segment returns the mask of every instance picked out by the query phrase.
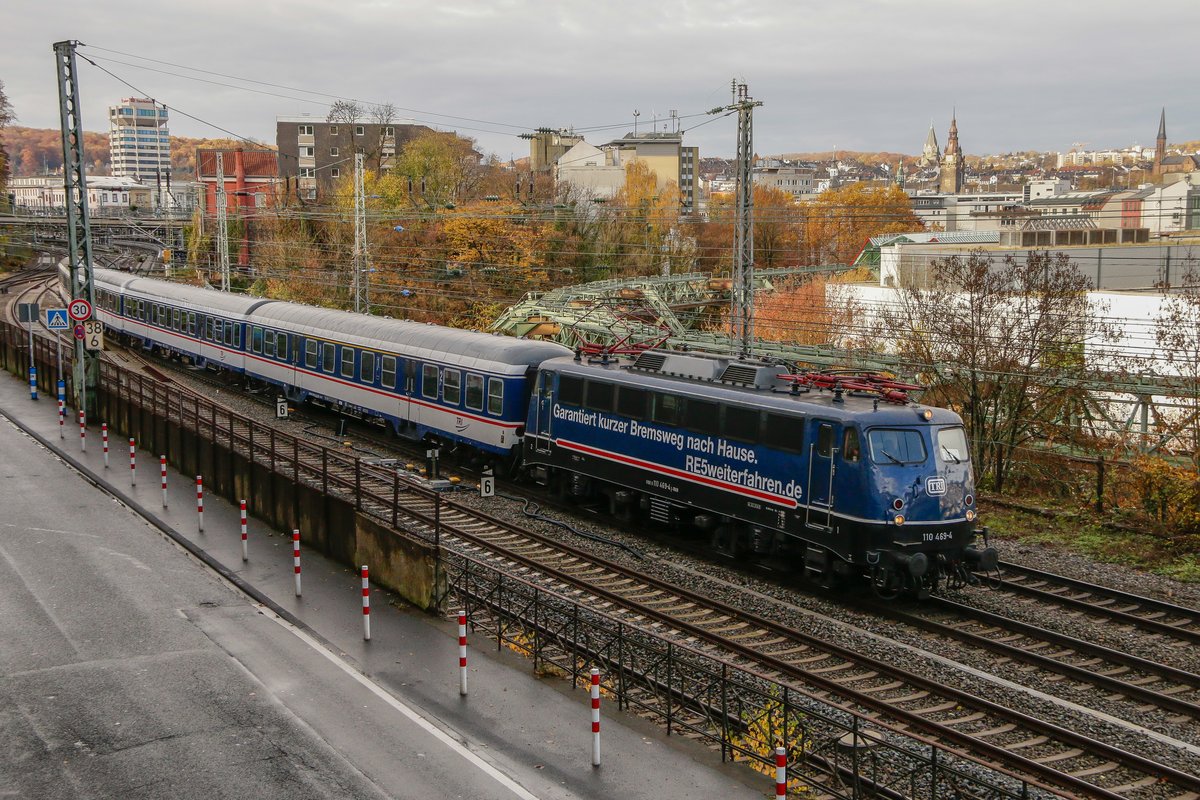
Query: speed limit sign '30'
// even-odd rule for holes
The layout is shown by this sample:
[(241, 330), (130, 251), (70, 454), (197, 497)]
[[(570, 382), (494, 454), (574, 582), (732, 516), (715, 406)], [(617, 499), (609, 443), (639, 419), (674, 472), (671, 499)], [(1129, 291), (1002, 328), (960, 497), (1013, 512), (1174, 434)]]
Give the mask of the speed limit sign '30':
[(71, 319), (77, 321), (81, 322), (90, 318), (92, 314), (92, 305), (85, 299), (80, 298), (72, 300), (68, 307), (68, 313)]

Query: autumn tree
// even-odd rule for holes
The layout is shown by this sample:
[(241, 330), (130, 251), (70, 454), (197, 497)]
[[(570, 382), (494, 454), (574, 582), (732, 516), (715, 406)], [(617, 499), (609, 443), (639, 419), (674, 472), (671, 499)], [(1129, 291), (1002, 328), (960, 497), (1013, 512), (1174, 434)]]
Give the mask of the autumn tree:
[(861, 269), (834, 275), (806, 275), (786, 278), (776, 284), (773, 291), (756, 293), (754, 314), (755, 334), (760, 339), (807, 345), (831, 345), (841, 347), (861, 347), (869, 333), (870, 322), (864, 306), (847, 287), (850, 282), (867, 279), (866, 270)]
[(0, 80), (0, 209), (8, 208), (8, 193), (7, 189), (10, 172), (9, 158), (4, 143), (4, 131), (15, 118), (14, 112), (4, 90), (4, 83)]
[(380, 181), (379, 192), (396, 207), (413, 202), (428, 208), (443, 208), (476, 199), (477, 190), (481, 177), (480, 154), (476, 151), (472, 140), (463, 138), (453, 133), (429, 131), (407, 142), (397, 157), (394, 168)]
[[(756, 185), (752, 188), (752, 221), (755, 268), (769, 269), (797, 265), (800, 261), (800, 246), (804, 232), (802, 208), (790, 194), (776, 187)], [(715, 271), (729, 271), (732, 261), (734, 232), (735, 198), (730, 194), (720, 194), (710, 199), (706, 236), (701, 251), (705, 259), (705, 268)]]
[(931, 262), (932, 279), (924, 286), (912, 285), (899, 288), (895, 303), (882, 312), (882, 320), (894, 338), (895, 350), (910, 361), (911, 370), (930, 386), (924, 400), (960, 411), (968, 429), (978, 479), (1002, 493), (1018, 450), (1032, 442), (1070, 439), (1072, 428), (1064, 423), (1080, 411), (1082, 380), (1110, 380), (1122, 367), (1116, 348), (1121, 329), (1107, 320), (1107, 307), (1089, 300), (1090, 281), (1065, 254), (1031, 250), (1023, 260), (1010, 255), (998, 262), (981, 250), (964, 257), (957, 255)]
[(910, 208), (908, 195), (898, 187), (872, 188), (859, 183), (823, 191), (815, 200), (804, 204), (802, 211), (805, 221), (804, 251), (808, 264), (852, 264), (871, 237), (890, 233), (898, 233), (922, 230), (923, 226)]
[(1200, 269), (1193, 259), (1184, 270), (1181, 281), (1175, 285), (1169, 285), (1164, 281), (1159, 284), (1168, 294), (1155, 318), (1155, 339), (1160, 356), (1169, 365), (1173, 376), (1180, 379), (1182, 396), (1174, 398), (1181, 406), (1179, 417), (1170, 428), (1183, 444), (1192, 461), (1195, 470), (1200, 473)]

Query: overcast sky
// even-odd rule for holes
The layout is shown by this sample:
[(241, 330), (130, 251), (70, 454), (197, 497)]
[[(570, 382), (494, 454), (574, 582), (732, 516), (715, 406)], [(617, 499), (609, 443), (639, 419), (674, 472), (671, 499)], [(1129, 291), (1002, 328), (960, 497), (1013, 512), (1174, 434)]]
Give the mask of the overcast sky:
[(745, 82), (761, 106), (754, 115), (754, 150), (761, 154), (835, 149), (919, 153), (932, 118), (943, 146), (952, 110), (957, 107), (961, 144), (970, 155), (1023, 150), (1066, 150), (1079, 141), (1090, 149), (1154, 144), (1160, 108), (1166, 105), (1169, 140), (1199, 139), (1200, 1), (1162, 0), (1149, 6), (1106, 0), (719, 0), (487, 0), (158, 0), (4, 0), (0, 7), (0, 78), (22, 126), (59, 127), (57, 88), (51, 45), (67, 38), (89, 45), (78, 50), (115, 76), (80, 59), (79, 83), (86, 130), (107, 131), (106, 107), (129, 95), (150, 96), (172, 107), (170, 129), (174, 135), (220, 137), (227, 131), (274, 144), (276, 115), (326, 116), (331, 96), (396, 104), (405, 120), (458, 131), (503, 159), (529, 154), (518, 134), (537, 127), (573, 127), (599, 145), (634, 129), (646, 132), (676, 109), (686, 144), (699, 146), (702, 155), (732, 156), (736, 148), (736, 119), (703, 114), (730, 101), (730, 78)]

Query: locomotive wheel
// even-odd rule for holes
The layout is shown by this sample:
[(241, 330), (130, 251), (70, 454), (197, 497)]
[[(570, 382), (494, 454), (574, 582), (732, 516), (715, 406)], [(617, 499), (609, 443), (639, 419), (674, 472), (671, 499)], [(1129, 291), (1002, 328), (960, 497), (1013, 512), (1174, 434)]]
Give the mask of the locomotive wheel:
[(871, 586), (875, 595), (882, 600), (889, 601), (896, 599), (901, 593), (903, 589), (903, 581), (890, 569), (875, 567), (871, 569), (870, 580)]
[(710, 542), (713, 550), (732, 559), (740, 558), (742, 551), (739, 532), (733, 524), (721, 524), (713, 531)]

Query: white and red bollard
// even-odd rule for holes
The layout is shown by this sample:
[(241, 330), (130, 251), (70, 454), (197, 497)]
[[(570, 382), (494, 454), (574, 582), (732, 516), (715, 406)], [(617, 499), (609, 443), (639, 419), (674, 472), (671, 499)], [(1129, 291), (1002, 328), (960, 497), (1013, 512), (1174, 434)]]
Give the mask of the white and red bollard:
[(363, 632), (364, 640), (368, 641), (371, 639), (370, 624), (369, 576), (368, 566), (364, 564), (361, 568), (362, 611), (363, 615)]
[(198, 528), (199, 532), (203, 532), (204, 528), (203, 507), (203, 487), (202, 476), (196, 475), (196, 490), (198, 521)]
[(776, 746), (775, 751), (776, 783), (775, 798), (786, 798), (787, 792), (787, 761), (786, 748), (782, 746)]
[(297, 597), (301, 596), (301, 573), (300, 550), (300, 531), (296, 528), (293, 532), (293, 556), (295, 583), (295, 594)]
[(136, 442), (134, 438), (129, 438), (129, 458), (131, 482), (131, 487), (136, 485)]
[(592, 767), (600, 767), (600, 672), (598, 668), (591, 668), (591, 703), (592, 735)]
[(248, 560), (247, 512), (247, 503), (243, 499), (240, 503), (240, 530), (241, 536), (242, 558), (243, 562)]
[(109, 465), (109, 439), (107, 422), (103, 423), (101, 428), (104, 462), (104, 468), (107, 469)]
[(168, 506), (167, 478), (167, 460), (165, 455), (160, 455), (160, 477), (162, 496), (162, 507), (165, 508)]
[(86, 452), (86, 418), (84, 410), (80, 409), (78, 413), (79, 430), (80, 440), (81, 452)]
[(460, 696), (467, 696), (467, 616), (465, 611), (461, 611), (458, 615), (458, 638), (459, 660), (459, 675), (460, 679), (459, 688)]
[(60, 428), (60, 439), (65, 439), (65, 424), (66, 410), (64, 397), (60, 395), (58, 399), (58, 409)]

